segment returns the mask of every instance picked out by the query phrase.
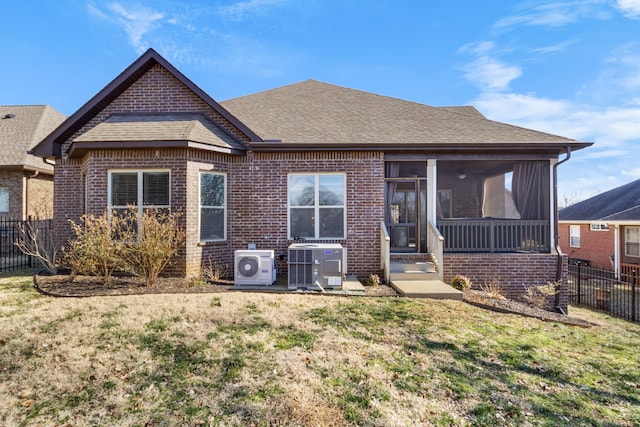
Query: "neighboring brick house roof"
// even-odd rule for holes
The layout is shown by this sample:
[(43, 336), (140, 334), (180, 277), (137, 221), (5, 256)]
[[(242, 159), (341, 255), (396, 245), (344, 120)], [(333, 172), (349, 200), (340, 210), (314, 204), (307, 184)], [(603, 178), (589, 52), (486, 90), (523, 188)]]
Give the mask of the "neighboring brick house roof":
[[(535, 149), (542, 146), (558, 148), (570, 145), (580, 148), (590, 145), (572, 139), (489, 120), (471, 107), (436, 107), (328, 84), (312, 80), (302, 82), (221, 102), (223, 106), (265, 140), (279, 140), (265, 145), (275, 149), (280, 144), (289, 144), (321, 146), (326, 145), (372, 146), (381, 145), (391, 148), (395, 146), (428, 148), (445, 147), (478, 147), (483, 145), (502, 148), (530, 146)], [(253, 149), (266, 143), (257, 142), (252, 144)]]
[(53, 166), (44, 163), (42, 159), (26, 153), (64, 121), (65, 116), (48, 105), (30, 105), (28, 106), (0, 106), (0, 168), (22, 168), (46, 171), (53, 171)]
[(636, 180), (567, 207), (559, 211), (559, 221), (596, 221), (610, 221), (635, 220), (640, 221), (640, 180)]

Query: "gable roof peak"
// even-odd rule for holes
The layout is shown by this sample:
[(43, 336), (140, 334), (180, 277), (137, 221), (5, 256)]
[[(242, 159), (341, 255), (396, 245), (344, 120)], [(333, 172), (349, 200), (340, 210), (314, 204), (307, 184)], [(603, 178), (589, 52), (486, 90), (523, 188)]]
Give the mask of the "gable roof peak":
[(32, 154), (43, 157), (62, 157), (61, 147), (75, 132), (81, 128), (133, 84), (156, 64), (160, 65), (206, 103), (214, 110), (231, 123), (251, 141), (263, 141), (260, 137), (234, 116), (188, 78), (154, 49), (149, 48), (131, 64), (57, 128), (29, 152)]

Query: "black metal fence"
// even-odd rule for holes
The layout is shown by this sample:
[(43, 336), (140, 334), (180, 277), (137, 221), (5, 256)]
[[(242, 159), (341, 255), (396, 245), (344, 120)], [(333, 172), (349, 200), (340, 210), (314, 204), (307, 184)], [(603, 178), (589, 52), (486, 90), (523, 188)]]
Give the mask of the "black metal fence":
[(52, 222), (50, 219), (42, 220), (28, 220), (24, 221), (4, 218), (0, 218), (0, 272), (30, 268), (35, 268), (40, 266), (39, 260), (32, 256), (24, 254), (15, 244), (22, 236), (22, 230), (35, 230), (43, 242), (48, 242), (52, 231)]
[(640, 265), (635, 269), (626, 269), (624, 273), (616, 275), (614, 271), (594, 268), (578, 262), (569, 264), (568, 286), (569, 302), (576, 305), (589, 307), (609, 314), (636, 322), (640, 319), (639, 283), (640, 277)]

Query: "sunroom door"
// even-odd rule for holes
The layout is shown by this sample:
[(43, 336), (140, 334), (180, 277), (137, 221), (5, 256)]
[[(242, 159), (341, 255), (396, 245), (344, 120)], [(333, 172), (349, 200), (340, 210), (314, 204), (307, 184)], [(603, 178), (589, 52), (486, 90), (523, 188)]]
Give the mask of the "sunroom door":
[(423, 253), (427, 251), (426, 242), (426, 179), (387, 179), (387, 227), (391, 240), (391, 251), (397, 253)]

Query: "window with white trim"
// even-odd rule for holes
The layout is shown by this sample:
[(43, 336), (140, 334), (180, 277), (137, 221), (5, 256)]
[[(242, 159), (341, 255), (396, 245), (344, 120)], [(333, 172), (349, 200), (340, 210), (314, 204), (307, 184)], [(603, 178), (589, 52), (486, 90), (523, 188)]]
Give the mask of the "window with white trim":
[(625, 227), (625, 240), (624, 244), (625, 250), (625, 255), (627, 256), (640, 257), (640, 227)]
[(131, 208), (135, 209), (138, 214), (138, 218), (141, 218), (144, 210), (152, 208), (166, 210), (170, 210), (170, 174), (168, 170), (114, 170), (109, 172), (108, 201), (109, 211), (117, 213), (124, 212)]
[(9, 212), (9, 189), (7, 188), (0, 188), (0, 215), (7, 215)]
[(200, 172), (200, 241), (226, 241), (226, 174), (214, 172)]
[(288, 174), (288, 226), (290, 239), (302, 238), (307, 239), (344, 239), (346, 226), (346, 175), (342, 173), (333, 173), (329, 174)]
[(570, 234), (569, 243), (570, 247), (574, 247), (579, 248), (580, 246), (580, 225), (570, 225)]

